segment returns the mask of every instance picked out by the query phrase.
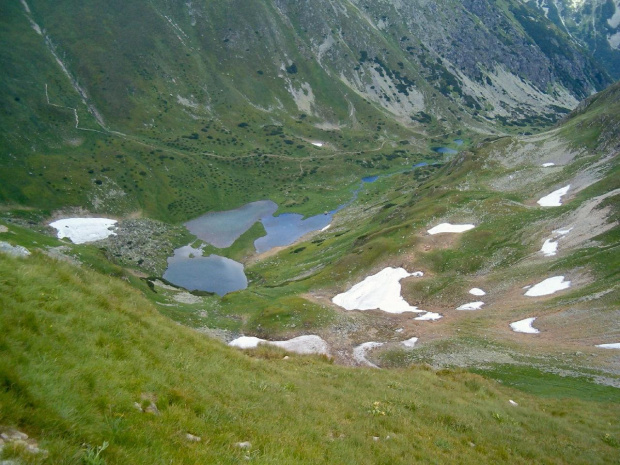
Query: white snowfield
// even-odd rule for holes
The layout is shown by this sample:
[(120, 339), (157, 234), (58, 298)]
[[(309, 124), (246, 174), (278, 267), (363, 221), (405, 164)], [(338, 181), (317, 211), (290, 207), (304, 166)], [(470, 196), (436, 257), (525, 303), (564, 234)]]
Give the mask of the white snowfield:
[(537, 317), (533, 317), (522, 320), (516, 322), (510, 323), (510, 326), (514, 332), (526, 333), (531, 334), (536, 334), (540, 332), (540, 331), (532, 326), (533, 323), (536, 318)]
[(57, 236), (59, 239), (68, 238), (75, 244), (82, 244), (101, 240), (116, 234), (112, 229), (116, 227), (117, 220), (105, 218), (66, 218), (50, 223), (50, 226), (57, 230)]
[[(551, 256), (555, 256), (557, 252), (558, 246), (558, 240), (569, 233), (574, 228), (570, 227), (572, 228), (555, 230), (552, 232), (556, 235), (551, 238), (546, 240), (541, 249), (540, 252), (544, 254), (545, 257)], [(556, 239), (555, 241), (552, 239)]]
[(476, 296), (482, 296), (486, 295), (486, 292), (483, 290), (479, 288), (473, 288), (469, 290), (469, 293)]
[(472, 224), (463, 224), (455, 225), (448, 223), (442, 223), (428, 230), (428, 234), (433, 235), (443, 233), (461, 233), (472, 229), (476, 226)]
[(558, 242), (551, 239), (547, 239), (544, 243), (540, 251), (541, 252), (547, 257), (556, 255), (558, 247)]
[(418, 340), (418, 338), (417, 337), (413, 337), (409, 339), (401, 342), (401, 344), (408, 348), (414, 348), (416, 343)]
[(321, 147), (325, 144), (322, 142), (311, 142), (312, 145), (317, 147)]
[(535, 297), (554, 294), (556, 292), (569, 288), (571, 284), (571, 281), (565, 281), (563, 276), (556, 276), (547, 279), (533, 286), (526, 291), (525, 296)]
[(551, 162), (546, 162), (548, 163), (544, 163), (540, 166), (545, 167), (550, 167), (555, 166), (555, 163)]
[(455, 310), (479, 310), (484, 304), (484, 302), (480, 301), (476, 301), (478, 302), (471, 302), (460, 306)]
[(606, 344), (601, 344), (595, 346), (599, 348), (610, 349), (620, 349), (620, 343), (610, 343)]
[(374, 275), (369, 276), (346, 292), (337, 295), (331, 300), (337, 305), (349, 310), (373, 310), (378, 309), (390, 313), (418, 312), (420, 313), (424, 311), (408, 304), (401, 295), (401, 289), (400, 280), (412, 276), (420, 276), (419, 274), (407, 272), (404, 268), (396, 268), (388, 267)]
[(300, 354), (320, 354), (329, 355), (329, 348), (327, 343), (321, 337), (314, 335), (307, 335), (298, 337), (284, 341), (270, 341), (254, 337), (242, 336), (230, 342), (229, 346), (245, 349), (250, 349), (255, 348), (261, 343), (272, 345), (283, 348), (288, 351)]
[(379, 368), (378, 366), (366, 359), (366, 353), (370, 350), (384, 345), (384, 343), (378, 342), (367, 342), (358, 346), (353, 349), (353, 356), (356, 362), (371, 367), (375, 368)]
[(554, 207), (562, 205), (561, 201), (561, 197), (567, 194), (570, 188), (570, 185), (568, 185), (551, 193), (541, 198), (537, 202), (540, 206), (547, 207)]

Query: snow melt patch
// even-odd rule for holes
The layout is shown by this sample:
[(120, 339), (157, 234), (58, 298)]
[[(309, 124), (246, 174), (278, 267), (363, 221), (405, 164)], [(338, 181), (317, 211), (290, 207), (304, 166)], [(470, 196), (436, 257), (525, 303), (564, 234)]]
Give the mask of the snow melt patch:
[(317, 147), (321, 147), (325, 144), (322, 142), (311, 142), (312, 145)]
[(547, 257), (556, 255), (558, 247), (558, 242), (551, 239), (547, 239), (544, 243), (540, 251), (541, 252)]
[(537, 202), (540, 206), (547, 207), (554, 207), (562, 205), (561, 201), (561, 197), (567, 194), (570, 188), (570, 185), (568, 185), (551, 193), (541, 198)]
[(320, 231), (323, 232), (327, 230), (331, 227), (331, 223), (321, 229)]
[(66, 218), (50, 223), (50, 226), (57, 230), (57, 236), (59, 239), (68, 238), (75, 244), (79, 244), (97, 241), (104, 239), (112, 235), (117, 235), (112, 231), (118, 221), (106, 218)]
[(482, 296), (486, 295), (486, 292), (483, 290), (479, 288), (473, 288), (469, 290), (469, 293), (476, 296)]
[(601, 344), (595, 346), (599, 348), (610, 349), (620, 349), (620, 343), (611, 343), (607, 344)]
[(440, 319), (443, 317), (438, 313), (430, 312), (426, 312), (421, 316), (414, 318), (415, 320), (422, 321), (431, 321)]
[(510, 323), (510, 326), (514, 332), (526, 333), (531, 334), (536, 334), (540, 332), (540, 331), (532, 326), (533, 323), (536, 318), (537, 317), (533, 317), (522, 320), (516, 322)]
[(455, 225), (448, 223), (442, 223), (428, 230), (428, 234), (433, 235), (443, 233), (461, 233), (472, 229), (476, 226), (472, 224), (465, 224)]
[(374, 275), (369, 276), (346, 292), (336, 295), (331, 302), (348, 310), (373, 310), (377, 309), (385, 311), (389, 313), (424, 312), (416, 307), (408, 304), (401, 295), (401, 289), (400, 280), (407, 277), (415, 275), (402, 268), (396, 268), (388, 267)]
[(484, 304), (484, 302), (478, 301), (476, 302), (471, 302), (460, 306), (455, 310), (479, 310)]
[(250, 349), (255, 348), (261, 343), (272, 345), (282, 348), (290, 352), (301, 354), (320, 354), (329, 355), (329, 349), (327, 344), (321, 337), (314, 335), (307, 335), (298, 337), (284, 341), (270, 341), (254, 337), (242, 336), (230, 342), (229, 346), (245, 349)]
[(545, 167), (550, 167), (555, 166), (555, 163), (551, 162), (547, 162), (549, 163), (544, 163), (540, 166)]
[(401, 344), (408, 348), (414, 348), (416, 343), (418, 340), (418, 338), (417, 337), (413, 337), (409, 339), (401, 342)]
[(570, 287), (571, 281), (565, 281), (563, 276), (556, 276), (547, 279), (533, 286), (525, 292), (525, 296), (535, 297), (554, 294), (556, 292), (566, 289)]
[[(555, 256), (557, 252), (558, 246), (558, 239), (568, 234), (574, 228), (570, 227), (572, 228), (554, 230), (553, 232), (555, 236), (545, 241), (540, 251), (542, 253), (547, 257), (550, 256)], [(555, 241), (552, 239), (556, 239)]]
[(370, 350), (384, 345), (384, 343), (378, 342), (367, 342), (358, 346), (353, 349), (353, 356), (356, 362), (360, 364), (366, 365), (375, 368), (379, 368), (378, 366), (366, 359), (366, 353)]

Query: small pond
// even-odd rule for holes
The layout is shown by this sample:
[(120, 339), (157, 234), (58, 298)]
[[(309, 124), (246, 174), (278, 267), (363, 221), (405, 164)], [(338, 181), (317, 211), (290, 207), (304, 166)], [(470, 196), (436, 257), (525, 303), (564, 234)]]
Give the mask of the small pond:
[(168, 281), (191, 291), (197, 290), (211, 292), (221, 296), (234, 291), (247, 288), (247, 278), (244, 272), (244, 266), (236, 261), (216, 255), (211, 255), (207, 257), (202, 257), (202, 250), (193, 248), (189, 245), (175, 250), (174, 256), (168, 259), (168, 268), (162, 277)]

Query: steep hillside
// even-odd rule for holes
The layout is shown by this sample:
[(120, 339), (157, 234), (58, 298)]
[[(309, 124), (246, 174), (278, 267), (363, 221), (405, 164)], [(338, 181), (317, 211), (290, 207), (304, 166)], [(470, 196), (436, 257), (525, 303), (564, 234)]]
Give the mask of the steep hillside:
[(18, 463), (88, 464), (197, 463), (236, 463), (250, 461), (275, 464), (304, 463), (518, 463), (611, 463), (617, 456), (620, 434), (616, 420), (620, 410), (612, 388), (589, 389), (588, 400), (560, 400), (542, 399), (506, 388), (477, 376), (460, 372), (433, 372), (424, 368), (390, 371), (354, 370), (329, 364), (325, 359), (292, 356), (283, 360), (283, 351), (265, 348), (256, 360), (160, 316), (148, 301), (118, 279), (107, 277), (35, 254), (22, 260), (0, 255), (0, 317), (4, 327), (0, 334), (0, 430), (7, 439), (0, 457)]
[(560, 29), (566, 32), (577, 42), (581, 44), (591, 52), (594, 57), (598, 59), (615, 79), (620, 79), (620, 2), (616, 0), (527, 0), (526, 3), (533, 7), (537, 7), (543, 11), (546, 17), (553, 21)]
[[(5, 71), (0, 81), (5, 124), (0, 130), (3, 170), (0, 180), (0, 199), (48, 210), (69, 205), (122, 216), (137, 211), (168, 221), (187, 219), (209, 210), (237, 206), (256, 197), (284, 200), (285, 194), (314, 213), (319, 178), (331, 185), (349, 184), (364, 171), (360, 167), (375, 155), (388, 156), (405, 140), (408, 157), (429, 151), (429, 135), (444, 139), (505, 130), (527, 132), (541, 124), (549, 124), (574, 107), (578, 101), (611, 83), (605, 72), (545, 18), (517, 2), (447, 2), (441, 7), (431, 3), (321, 1), (308, 8), (305, 3), (284, 1), (176, 3), (153, 1), (51, 3), (25, 0), (2, 4), (2, 61)], [(343, 171), (335, 157), (346, 154), (357, 164)], [(326, 144), (323, 151), (312, 145), (313, 140)], [(388, 160), (376, 165), (395, 168)], [(282, 174), (273, 182), (273, 171)]]

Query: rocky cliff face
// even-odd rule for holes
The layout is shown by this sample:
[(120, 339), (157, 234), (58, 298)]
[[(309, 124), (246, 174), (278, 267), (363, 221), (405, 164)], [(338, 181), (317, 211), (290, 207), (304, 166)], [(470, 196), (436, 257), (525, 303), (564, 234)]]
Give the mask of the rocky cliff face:
[(527, 0), (525, 3), (542, 11), (547, 18), (574, 40), (592, 53), (615, 79), (620, 79), (620, 0)]
[[(454, 124), (463, 117), (483, 125), (495, 119), (553, 118), (575, 106), (579, 100), (611, 83), (609, 77), (574, 41), (537, 10), (517, 1), (464, 0), (426, 1), (317, 0), (313, 1), (273, 0), (174, 3), (160, 0), (98, 3), (70, 1), (58, 6), (37, 0), (25, 0), (8, 8), (18, 48), (25, 54), (48, 53), (50, 71), (73, 81), (75, 91), (100, 126), (105, 121), (118, 128), (148, 126), (165, 112), (174, 120), (207, 114), (220, 116), (247, 108), (274, 115), (312, 115), (326, 125), (337, 125), (346, 120), (354, 122), (361, 109), (370, 103), (374, 109), (408, 125), (435, 119)], [(2, 82), (3, 92), (10, 91), (12, 75)]]

